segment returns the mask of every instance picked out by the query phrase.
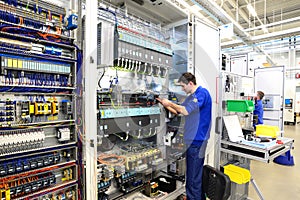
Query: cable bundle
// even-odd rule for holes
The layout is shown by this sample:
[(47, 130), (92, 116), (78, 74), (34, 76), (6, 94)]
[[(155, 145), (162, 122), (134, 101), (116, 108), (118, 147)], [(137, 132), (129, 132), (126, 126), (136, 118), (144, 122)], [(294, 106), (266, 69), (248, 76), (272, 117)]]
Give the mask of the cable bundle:
[(98, 161), (103, 164), (105, 164), (111, 166), (116, 166), (123, 165), (125, 163), (126, 159), (126, 157), (113, 154), (103, 154), (98, 157)]

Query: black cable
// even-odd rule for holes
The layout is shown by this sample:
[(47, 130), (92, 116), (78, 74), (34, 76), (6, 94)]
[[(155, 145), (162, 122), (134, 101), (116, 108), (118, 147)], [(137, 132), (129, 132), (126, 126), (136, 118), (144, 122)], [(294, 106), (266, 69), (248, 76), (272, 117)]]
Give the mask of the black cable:
[(100, 83), (102, 79), (103, 78), (105, 73), (105, 68), (101, 76), (98, 81), (98, 85), (100, 89), (102, 88)]

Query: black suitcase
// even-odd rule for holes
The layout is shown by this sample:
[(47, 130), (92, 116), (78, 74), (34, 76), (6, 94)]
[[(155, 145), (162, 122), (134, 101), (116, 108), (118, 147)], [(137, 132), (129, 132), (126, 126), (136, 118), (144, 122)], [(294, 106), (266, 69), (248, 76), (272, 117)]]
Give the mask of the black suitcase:
[(231, 191), (231, 182), (228, 176), (226, 175), (222, 172), (208, 165), (204, 165), (206, 166), (203, 166), (203, 175), (202, 179), (203, 191), (207, 197), (211, 200), (226, 200), (230, 197)]

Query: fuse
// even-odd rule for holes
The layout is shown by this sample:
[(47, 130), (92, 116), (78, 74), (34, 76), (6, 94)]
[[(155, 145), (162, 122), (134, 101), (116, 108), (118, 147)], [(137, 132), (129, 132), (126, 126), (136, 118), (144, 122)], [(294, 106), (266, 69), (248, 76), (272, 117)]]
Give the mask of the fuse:
[(58, 114), (59, 110), (58, 103), (57, 101), (52, 101), (51, 104), (51, 114), (54, 114), (52, 115), (57, 114)]
[(18, 60), (18, 68), (23, 68), (23, 61), (22, 60)]

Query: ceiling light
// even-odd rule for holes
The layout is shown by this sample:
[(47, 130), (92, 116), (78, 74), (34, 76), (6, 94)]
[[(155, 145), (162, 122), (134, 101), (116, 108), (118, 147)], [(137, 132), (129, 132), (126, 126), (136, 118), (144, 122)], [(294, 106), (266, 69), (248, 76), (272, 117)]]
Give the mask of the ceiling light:
[(247, 8), (250, 14), (254, 17), (258, 16), (257, 15), (256, 11), (255, 10), (251, 4), (249, 4), (248, 3)]

